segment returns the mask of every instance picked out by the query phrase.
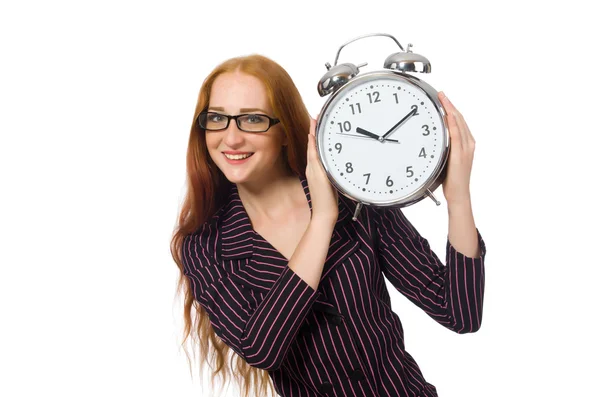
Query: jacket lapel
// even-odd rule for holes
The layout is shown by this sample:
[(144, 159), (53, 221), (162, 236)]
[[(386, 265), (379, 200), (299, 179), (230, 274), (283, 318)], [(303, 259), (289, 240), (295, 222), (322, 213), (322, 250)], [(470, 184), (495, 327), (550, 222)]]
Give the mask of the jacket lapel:
[[(231, 261), (233, 276), (236, 280), (250, 288), (267, 292), (279, 277), (285, 265), (266, 264), (265, 257), (258, 261), (259, 254), (256, 242), (260, 236), (255, 233), (238, 193), (237, 186), (232, 184), (228, 199), (221, 214), (220, 235), (217, 241), (217, 252), (222, 261)], [(321, 283), (340, 265), (359, 248), (360, 242), (354, 235), (354, 229), (350, 223), (354, 209), (352, 201), (339, 193), (338, 207), (339, 215), (334, 228), (321, 278)], [(334, 305), (327, 301), (319, 285), (315, 309), (337, 313)], [(307, 181), (304, 176), (299, 176), (307, 201), (312, 213), (312, 204)], [(251, 278), (243, 276), (252, 274)]]

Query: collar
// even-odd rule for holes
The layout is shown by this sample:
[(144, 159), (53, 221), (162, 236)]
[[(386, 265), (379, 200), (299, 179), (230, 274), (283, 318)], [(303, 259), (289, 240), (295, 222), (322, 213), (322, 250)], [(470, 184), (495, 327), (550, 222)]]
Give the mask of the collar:
[[(248, 215), (244, 207), (239, 195), (238, 189), (236, 184), (232, 184), (229, 194), (221, 215), (221, 237), (218, 243), (218, 255), (224, 259), (239, 259), (253, 256), (254, 249), (253, 236), (254, 232)], [(334, 233), (342, 230), (347, 221), (351, 220), (354, 209), (351, 206), (350, 200), (345, 197), (341, 194), (338, 194), (338, 206), (339, 214), (334, 229)], [(307, 179), (303, 176), (299, 176), (310, 210), (312, 214), (312, 204)]]
[[(232, 260), (249, 258), (248, 263), (254, 267), (260, 266), (254, 261), (255, 247), (254, 242), (256, 237), (247, 213), (239, 197), (237, 185), (233, 184), (220, 216), (220, 235), (217, 241), (217, 254), (220, 260)], [(353, 212), (353, 201), (339, 193), (338, 206), (339, 214), (333, 232), (323, 269), (320, 283), (338, 266), (342, 263), (360, 247), (360, 241), (356, 236), (356, 231), (353, 225), (348, 223), (352, 218)], [(314, 306), (315, 309), (338, 315), (340, 314), (333, 303), (329, 301), (323, 290), (319, 288)], [(256, 282), (249, 288), (258, 288), (266, 292), (271, 288), (277, 277), (270, 277)], [(307, 181), (304, 176), (299, 176), (308, 203), (312, 214), (312, 205)], [(238, 279), (242, 283), (246, 282), (242, 279)]]

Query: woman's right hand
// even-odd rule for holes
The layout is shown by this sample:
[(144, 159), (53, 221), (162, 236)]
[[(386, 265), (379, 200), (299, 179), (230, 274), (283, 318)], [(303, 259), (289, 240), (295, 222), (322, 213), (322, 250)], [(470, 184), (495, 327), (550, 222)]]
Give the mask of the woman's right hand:
[(306, 177), (310, 193), (312, 208), (312, 216), (311, 220), (318, 219), (327, 222), (331, 222), (333, 226), (337, 220), (339, 215), (338, 204), (338, 193), (336, 188), (331, 184), (323, 167), (318, 157), (315, 132), (316, 128), (316, 120), (309, 116), (310, 120), (310, 125), (307, 149), (307, 158)]

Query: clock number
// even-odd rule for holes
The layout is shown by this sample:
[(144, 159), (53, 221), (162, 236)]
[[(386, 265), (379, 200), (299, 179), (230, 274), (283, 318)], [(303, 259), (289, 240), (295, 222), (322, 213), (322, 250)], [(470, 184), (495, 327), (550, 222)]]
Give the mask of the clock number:
[(369, 97), (370, 103), (379, 102), (381, 102), (379, 98), (379, 92), (374, 90), (373, 95), (375, 98), (374, 102), (371, 93), (367, 93), (367, 94)]
[(423, 125), (422, 128), (424, 128), (426, 132), (423, 133), (424, 136), (426, 136), (430, 134), (429, 128), (428, 125)]
[(364, 174), (362, 175), (367, 177), (366, 184), (370, 183), (369, 182), (370, 177), (370, 173), (366, 173), (368, 174)]
[(415, 114), (414, 112), (415, 117), (417, 115), (419, 115), (418, 110), (418, 109), (417, 105), (413, 105), (412, 104), (411, 109), (415, 109)]
[(423, 149), (421, 149), (418, 157), (422, 157), (425, 158), (427, 157), (425, 151), (424, 147), (421, 148)]
[(350, 162), (346, 163), (346, 172), (348, 173), (352, 173), (353, 171), (352, 164), (353, 163)]
[[(362, 113), (361, 110), (360, 103), (356, 103), (357, 108), (358, 112), (358, 113)], [(353, 116), (355, 113), (354, 105), (352, 104), (350, 104), (351, 109), (352, 111)]]
[(390, 176), (388, 176), (386, 180), (386, 185), (389, 187), (393, 186), (393, 182), (390, 178)]
[(340, 132), (347, 131), (347, 132), (351, 130), (351, 123), (348, 121), (344, 121), (342, 125), (342, 123), (337, 123), (340, 128)]
[(394, 95), (397, 105), (399, 102), (397, 93), (392, 94)]
[(407, 177), (412, 177), (414, 174), (415, 173), (411, 170), (412, 166), (407, 166), (406, 171), (407, 173)]
[(338, 155), (340, 152), (341, 154), (342, 144), (338, 142), (338, 143), (335, 144), (335, 149), (339, 150), (338, 151)]

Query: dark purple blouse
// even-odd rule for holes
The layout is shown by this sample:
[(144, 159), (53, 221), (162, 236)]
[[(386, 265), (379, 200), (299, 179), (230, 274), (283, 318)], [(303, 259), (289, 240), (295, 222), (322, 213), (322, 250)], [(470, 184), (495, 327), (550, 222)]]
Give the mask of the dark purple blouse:
[[(456, 250), (447, 240), (445, 266), (400, 209), (364, 206), (358, 219), (352, 222), (354, 202), (339, 194), (339, 212), (319, 286), (316, 291), (287, 266), (288, 260), (253, 229), (238, 194), (237, 185), (233, 183), (228, 200), (213, 216), (194, 233), (185, 237), (182, 249), (184, 273), (190, 280), (195, 298), (206, 310), (216, 334), (251, 365), (268, 371), (278, 394), (285, 397), (314, 396), (437, 396), (436, 388), (425, 380), (415, 360), (405, 349), (402, 324), (398, 315), (393, 311), (383, 275), (399, 291), (441, 325), (460, 334), (478, 331), (482, 320), (485, 244), (477, 230), (481, 258), (469, 258)], [(312, 212), (308, 182), (301, 175), (300, 179)]]

